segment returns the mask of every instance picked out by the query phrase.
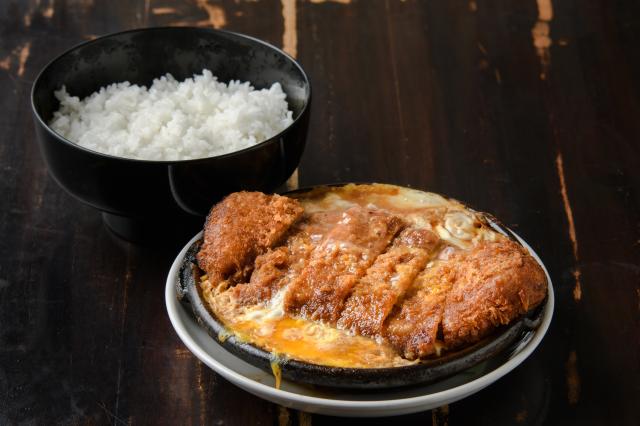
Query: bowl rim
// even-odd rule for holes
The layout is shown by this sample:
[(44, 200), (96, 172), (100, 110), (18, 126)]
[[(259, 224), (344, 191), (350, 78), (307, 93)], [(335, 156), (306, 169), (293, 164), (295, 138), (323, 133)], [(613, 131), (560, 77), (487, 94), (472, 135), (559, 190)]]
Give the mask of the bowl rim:
[[(180, 27), (166, 26), (153, 26), (155, 27), (140, 28), (108, 33), (90, 40), (86, 40), (76, 44), (51, 59), (38, 73), (32, 84), (30, 95), (30, 102), (33, 115), (39, 124), (53, 137), (67, 145), (98, 157), (134, 163), (167, 165), (178, 164), (191, 164), (209, 161), (213, 159), (223, 159), (259, 149), (264, 145), (278, 140), (287, 133), (308, 114), (312, 98), (312, 87), (309, 77), (296, 59), (281, 49), (267, 42), (252, 36), (237, 32), (210, 28), (204, 28), (189, 26)], [(34, 97), (36, 89), (40, 82), (42, 77), (55, 63), (83, 46), (98, 42), (108, 38), (130, 33), (143, 32), (152, 30), (197, 31), (226, 34), (249, 40), (267, 47), (288, 58), (301, 74), (308, 89), (305, 103), (301, 111), (291, 124), (277, 134), (254, 145), (240, 150), (214, 156), (183, 160), (152, 160), (115, 156), (90, 149), (73, 142), (54, 131), (44, 120), (37, 108)]]

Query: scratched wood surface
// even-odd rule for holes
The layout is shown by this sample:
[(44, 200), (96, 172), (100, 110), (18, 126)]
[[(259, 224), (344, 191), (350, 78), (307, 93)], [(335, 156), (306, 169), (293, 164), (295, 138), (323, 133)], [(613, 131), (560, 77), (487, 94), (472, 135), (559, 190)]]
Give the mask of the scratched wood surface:
[(545, 260), (554, 281), (557, 300), (555, 318), (547, 337), (532, 357), (501, 381), (469, 398), (439, 409), (392, 420), (406, 424), (460, 425), (465, 424), (606, 424), (637, 425), (640, 421), (640, 155), (640, 4), (632, 0), (594, 0), (306, 1), (48, 0), (0, 1), (0, 406), (0, 424), (268, 424), (291, 425), (385, 424), (389, 421), (336, 419), (284, 409), (241, 391), (201, 364), (182, 346), (169, 323), (163, 303), (163, 281), (179, 246), (155, 247), (135, 246), (116, 239), (104, 227), (98, 214), (62, 192), (47, 174), (35, 144), (28, 95), (37, 72), (56, 54), (80, 41), (114, 31), (155, 25), (184, 25), (232, 29), (267, 40), (297, 57), (313, 81), (314, 101), (307, 150), (291, 186), (341, 181), (387, 181), (445, 193), (496, 215), (526, 238)]

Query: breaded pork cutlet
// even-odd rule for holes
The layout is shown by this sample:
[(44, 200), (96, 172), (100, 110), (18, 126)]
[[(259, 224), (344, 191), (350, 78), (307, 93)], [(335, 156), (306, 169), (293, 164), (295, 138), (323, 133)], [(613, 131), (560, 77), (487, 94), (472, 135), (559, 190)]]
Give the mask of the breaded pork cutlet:
[(400, 233), (386, 252), (380, 255), (367, 271), (365, 275), (354, 288), (352, 294), (347, 301), (338, 323), (339, 327), (350, 330), (358, 334), (373, 337), (380, 335), (382, 330), (382, 325), (394, 306), (412, 284), (417, 276), (424, 268), (432, 253), (438, 245), (438, 235), (426, 229), (407, 228)]
[(478, 341), (499, 326), (504, 325), (527, 313), (530, 308), (539, 304), (546, 296), (546, 280), (543, 272), (533, 258), (518, 244), (505, 238), (494, 242), (483, 242), (469, 250), (456, 251), (448, 260), (441, 262), (419, 275), (405, 299), (390, 316), (384, 334), (406, 359), (423, 358), (436, 352), (437, 331), (442, 328), (445, 347), (450, 350)]
[(442, 325), (447, 348), (455, 348), (478, 340), (493, 331), (496, 327), (507, 324), (526, 313), (533, 307), (538, 305), (546, 297), (547, 283), (543, 270), (522, 246), (510, 240), (503, 239), (495, 242), (483, 242), (469, 251), (456, 253), (452, 260), (455, 264), (456, 274), (455, 282), (446, 296)]
[(289, 229), (302, 215), (303, 209), (296, 200), (278, 195), (268, 195), (258, 192), (238, 192), (230, 195), (213, 207), (207, 218), (204, 231), (204, 241), (197, 257), (200, 268), (204, 270), (213, 284), (228, 280), (234, 283), (247, 279), (253, 267), (254, 259), (280, 241)]
[(320, 320), (334, 324), (339, 318), (345, 301), (354, 286), (364, 274), (367, 269), (386, 248), (403, 225), (402, 220), (395, 216), (376, 210), (372, 210), (357, 206), (344, 211), (341, 219), (311, 254), (307, 264), (299, 276), (288, 286), (284, 302), (285, 312), (304, 316), (314, 320)]
[(403, 357), (411, 360), (432, 355), (437, 352), (436, 344), (438, 329), (441, 323), (446, 295), (451, 288), (455, 273), (447, 261), (425, 270), (418, 276), (402, 302), (396, 306), (390, 315), (384, 329), (385, 336)]
[(200, 287), (215, 313), (232, 330), (236, 328), (260, 347), (304, 361), (317, 362), (319, 353), (327, 354), (322, 365), (365, 367), (397, 366), (416, 360), (433, 358), (468, 347), (522, 317), (545, 300), (548, 285), (544, 270), (523, 246), (494, 230), (479, 215), (441, 197), (408, 190), (391, 192), (385, 186), (377, 192), (368, 186), (353, 195), (350, 189), (341, 188), (296, 198), (250, 192), (233, 193), (212, 209), (207, 221), (198, 261), (209, 277), (200, 281)]
[(236, 285), (232, 290), (236, 301), (243, 305), (251, 305), (270, 300), (275, 292), (286, 286), (300, 274), (308, 258), (315, 247), (341, 218), (341, 213), (333, 211), (327, 212), (317, 212), (306, 215), (293, 226), (289, 232), (283, 245), (269, 250), (265, 253), (258, 256), (255, 261), (255, 267), (251, 275), (249, 282)]

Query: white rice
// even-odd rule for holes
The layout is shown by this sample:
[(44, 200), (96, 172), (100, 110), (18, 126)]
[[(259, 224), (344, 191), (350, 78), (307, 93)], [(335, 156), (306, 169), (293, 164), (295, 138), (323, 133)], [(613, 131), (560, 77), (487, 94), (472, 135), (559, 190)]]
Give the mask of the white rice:
[(200, 74), (179, 83), (169, 74), (154, 80), (150, 88), (132, 85), (128, 82), (115, 83), (101, 89), (82, 100), (69, 94), (64, 86), (54, 94), (60, 100), (60, 109), (56, 111), (50, 124), (52, 129), (69, 140), (89, 149), (114, 156), (150, 160), (183, 160), (215, 156), (240, 150), (257, 144), (279, 133), (293, 122), (292, 113), (288, 108), (285, 95), (279, 83), (274, 83), (269, 89), (255, 90), (249, 82), (230, 81), (228, 85), (220, 81), (207, 69)]

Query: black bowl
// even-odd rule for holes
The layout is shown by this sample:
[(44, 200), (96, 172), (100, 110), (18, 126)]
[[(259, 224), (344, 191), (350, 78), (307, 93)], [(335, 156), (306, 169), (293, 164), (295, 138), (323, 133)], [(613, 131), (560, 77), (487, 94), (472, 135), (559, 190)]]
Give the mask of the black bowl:
[[(76, 46), (50, 62), (41, 72), (33, 84), (31, 98), (38, 143), (50, 174), (59, 185), (76, 198), (102, 211), (106, 223), (118, 234), (128, 239), (140, 240), (152, 237), (159, 226), (180, 223), (199, 227), (209, 208), (226, 194), (240, 190), (272, 191), (285, 182), (298, 165), (304, 148), (308, 126), (311, 89), (308, 79), (301, 67), (280, 49), (254, 38), (230, 32), (209, 29), (164, 27), (128, 31), (105, 36)], [(252, 147), (228, 154), (201, 159), (181, 161), (150, 161), (129, 159), (103, 154), (78, 146), (54, 132), (47, 124), (60, 105), (53, 92), (65, 84), (69, 93), (82, 98), (111, 83), (125, 81), (140, 85), (149, 85), (153, 79), (168, 73), (181, 80), (200, 72), (206, 67), (222, 81), (236, 80), (249, 81), (257, 88), (268, 87), (275, 82), (280, 82), (295, 121), (281, 133)]]
[[(413, 365), (384, 368), (351, 368), (324, 366), (291, 359), (275, 359), (273, 354), (259, 347), (230, 335), (223, 323), (207, 307), (201, 296), (198, 283), (202, 272), (197, 265), (196, 255), (200, 248), (202, 240), (198, 240), (189, 247), (182, 261), (176, 286), (176, 296), (192, 312), (197, 321), (217, 343), (241, 359), (267, 372), (271, 372), (273, 361), (277, 361), (283, 378), (295, 382), (335, 388), (356, 389), (380, 389), (430, 383), (443, 379), (471, 368), (485, 361), (492, 361), (504, 358), (514, 351), (524, 342), (529, 340), (542, 321), (546, 301), (518, 320), (497, 330), (489, 336), (472, 345), (456, 351), (446, 353), (439, 357), (423, 360)], [(481, 213), (494, 229), (519, 243), (511, 231), (490, 215)], [(289, 192), (289, 194), (305, 192), (314, 188), (306, 188)], [(330, 186), (343, 186), (339, 184)]]

